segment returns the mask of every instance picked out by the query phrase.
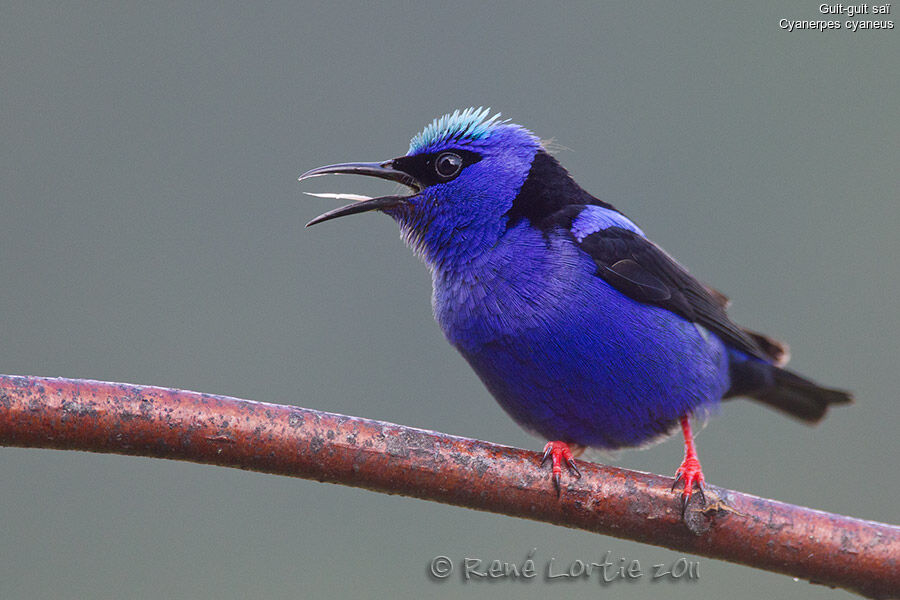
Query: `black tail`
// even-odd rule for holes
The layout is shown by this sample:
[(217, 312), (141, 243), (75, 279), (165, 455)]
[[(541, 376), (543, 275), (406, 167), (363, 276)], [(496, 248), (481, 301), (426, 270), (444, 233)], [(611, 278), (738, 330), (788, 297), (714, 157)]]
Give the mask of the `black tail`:
[(790, 371), (755, 360), (748, 361), (733, 361), (731, 365), (732, 385), (725, 397), (744, 396), (760, 402), (796, 418), (809, 423), (816, 423), (824, 417), (830, 404), (849, 404), (854, 400), (849, 392), (823, 387)]

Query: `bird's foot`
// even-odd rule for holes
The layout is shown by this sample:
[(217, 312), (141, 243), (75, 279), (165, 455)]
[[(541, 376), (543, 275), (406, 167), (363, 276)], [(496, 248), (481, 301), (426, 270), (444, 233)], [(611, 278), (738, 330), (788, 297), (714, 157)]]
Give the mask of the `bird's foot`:
[(704, 477), (700, 463), (696, 456), (686, 456), (680, 467), (676, 470), (674, 482), (671, 489), (674, 491), (678, 484), (683, 481), (682, 501), (682, 514), (686, 511), (687, 506), (693, 493), (695, 485), (702, 501), (705, 505), (706, 501), (703, 489)]
[(685, 442), (685, 457), (680, 467), (676, 470), (675, 479), (671, 488), (673, 492), (679, 483), (683, 480), (682, 505), (682, 515), (685, 516), (687, 507), (696, 484), (702, 503), (706, 505), (706, 499), (703, 490), (704, 477), (694, 443), (689, 419), (687, 414), (680, 419)]
[(561, 492), (561, 487), (560, 482), (563, 460), (569, 469), (578, 478), (582, 477), (574, 462), (575, 456), (580, 455), (584, 448), (580, 446), (574, 446), (575, 450), (574, 452), (566, 442), (558, 441), (551, 441), (546, 444), (541, 464), (542, 466), (546, 463), (548, 459), (552, 459), (552, 477), (558, 497)]

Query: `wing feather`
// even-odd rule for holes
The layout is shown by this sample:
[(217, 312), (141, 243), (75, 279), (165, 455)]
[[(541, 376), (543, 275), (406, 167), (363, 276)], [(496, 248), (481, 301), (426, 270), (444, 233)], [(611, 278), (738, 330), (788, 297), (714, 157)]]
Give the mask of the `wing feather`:
[[(612, 226), (598, 229), (586, 235), (581, 231), (572, 237), (573, 241), (592, 258), (597, 266), (597, 275), (624, 294), (637, 301), (661, 307), (702, 326), (719, 336), (727, 344), (750, 355), (767, 360), (780, 361), (778, 352), (781, 347), (776, 344), (763, 346), (760, 342), (763, 337), (745, 330), (730, 320), (726, 313), (728, 300), (725, 295), (705, 285), (692, 276), (684, 267), (657, 245), (645, 237), (627, 221), (626, 227)], [(567, 207), (567, 214), (562, 216), (561, 221), (572, 223), (573, 207)]]

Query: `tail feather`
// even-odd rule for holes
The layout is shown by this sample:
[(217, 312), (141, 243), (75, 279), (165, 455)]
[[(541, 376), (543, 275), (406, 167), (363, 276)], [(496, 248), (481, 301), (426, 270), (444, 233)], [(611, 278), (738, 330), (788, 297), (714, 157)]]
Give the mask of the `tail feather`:
[(853, 397), (849, 392), (825, 387), (785, 369), (758, 360), (741, 360), (732, 362), (731, 367), (732, 385), (725, 397), (745, 396), (785, 413), (790, 416), (811, 424), (816, 423), (822, 419), (831, 405), (852, 403)]
[(751, 396), (751, 398), (786, 413), (791, 416), (810, 423), (816, 423), (824, 417), (830, 405), (851, 403), (853, 399), (852, 395), (846, 391), (823, 387), (792, 372), (776, 367), (772, 367), (774, 375), (774, 387), (768, 389)]

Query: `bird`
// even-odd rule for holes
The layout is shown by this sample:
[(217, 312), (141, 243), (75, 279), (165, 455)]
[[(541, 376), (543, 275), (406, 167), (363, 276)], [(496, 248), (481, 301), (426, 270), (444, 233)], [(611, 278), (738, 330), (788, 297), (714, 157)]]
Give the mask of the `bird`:
[(463, 356), (502, 408), (523, 428), (547, 441), (540, 465), (551, 462), (551, 477), (558, 496), (564, 467), (575, 477), (581, 476), (575, 460), (587, 447), (603, 450), (648, 446), (682, 429), (685, 455), (673, 478), (672, 493), (680, 483), (683, 513), (696, 489), (702, 502), (705, 481), (690, 422), (706, 416), (724, 399), (747, 397), (810, 425), (821, 420), (830, 406), (852, 402), (850, 392), (824, 387), (784, 367), (790, 357), (787, 344), (735, 324), (728, 316), (729, 297), (695, 277), (618, 209), (584, 190), (536, 134), (480, 106), (437, 117), (411, 140), (407, 154), (382, 162), (332, 164), (302, 173), (299, 181), (330, 174), (356, 174), (398, 182), (405, 192), (379, 197), (332, 193), (310, 195), (352, 202), (312, 219), (307, 226), (354, 214), (380, 210), (398, 223), (403, 239), (431, 270), (433, 314), (445, 337)]

